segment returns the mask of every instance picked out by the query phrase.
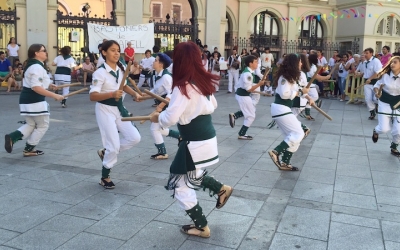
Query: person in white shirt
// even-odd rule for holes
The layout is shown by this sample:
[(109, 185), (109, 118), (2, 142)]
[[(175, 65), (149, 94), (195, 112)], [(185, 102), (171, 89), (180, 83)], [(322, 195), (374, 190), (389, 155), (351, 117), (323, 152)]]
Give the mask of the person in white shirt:
[[(52, 64), (53, 66), (57, 66), (56, 71), (54, 77), (54, 81), (57, 86), (67, 84), (71, 84), (71, 72), (82, 67), (82, 64), (81, 66), (77, 66), (74, 58), (70, 55), (71, 51), (71, 47), (67, 46), (65, 46), (60, 50), (61, 54), (61, 55), (57, 56), (54, 60)], [(69, 87), (64, 87), (63, 90), (63, 96), (69, 94)], [(61, 105), (64, 109), (66, 106), (66, 102), (67, 98), (66, 98), (62, 100)]]
[(152, 76), (153, 70), (153, 64), (155, 60), (155, 57), (151, 56), (151, 50), (146, 50), (145, 53), (145, 58), (143, 58), (140, 62), (140, 69), (142, 70), (140, 75), (139, 82), (137, 86), (140, 88), (144, 84), (145, 80), (147, 80), (149, 85), (151, 84), (149, 82)]
[[(228, 92), (226, 93), (232, 93), (234, 88), (233, 81), (236, 83), (234, 84), (237, 85), (239, 80), (239, 70), (241, 62), (241, 58), (240, 55), (237, 54), (237, 50), (235, 49), (232, 50), (232, 54), (228, 59), (228, 84)], [(236, 88), (237, 87), (235, 85), (235, 90)]]
[(338, 67), (339, 88), (341, 95), (340, 101), (345, 101), (346, 85), (346, 80), (348, 73), (348, 69), (347, 71), (346, 66), (348, 63), (348, 59), (347, 54), (343, 54), (345, 55), (342, 55), (340, 63)]
[[(214, 75), (220, 76), (220, 68), (218, 56), (218, 53), (212, 53), (212, 55), (209, 60), (209, 67), (208, 71), (212, 73)], [(219, 93), (219, 86), (220, 80), (216, 80), (215, 82), (216, 84), (214, 85), (217, 93), (218, 91)]]
[(15, 37), (11, 37), (7, 46), (7, 52), (8, 58), (10, 62), (12, 67), (14, 67), (14, 61), (15, 59), (19, 59), (19, 46), (16, 42), (16, 41)]
[[(264, 74), (264, 73), (267, 68), (271, 69), (272, 65), (273, 61), (274, 63), (274, 58), (272, 54), (270, 52), (270, 48), (268, 47), (266, 47), (264, 51), (261, 55), (260, 57), (261, 65), (261, 73)], [(268, 78), (267, 80), (271, 81), (272, 75), (272, 70), (271, 70), (268, 76)], [(265, 86), (261, 86), (259, 90), (263, 91), (265, 90)], [(272, 86), (266, 89), (271, 92), (272, 90)]]
[(191, 41), (179, 43), (175, 48), (174, 53), (173, 84), (171, 98), (168, 108), (164, 111), (151, 116), (151, 121), (159, 124), (163, 129), (177, 124), (182, 139), (175, 157), (170, 167), (170, 174), (166, 188), (172, 191), (180, 206), (192, 220), (193, 224), (181, 226), (181, 231), (186, 234), (206, 238), (210, 237), (210, 230), (207, 219), (197, 198), (195, 190), (204, 189), (210, 189), (210, 195), (217, 195), (216, 209), (220, 209), (225, 205), (232, 193), (233, 188), (218, 181), (213, 177), (209, 176), (205, 168), (219, 162), (217, 138), (211, 115), (217, 107), (217, 102), (213, 94), (215, 90), (214, 82), (218, 77), (206, 71), (203, 66), (198, 46)]
[(373, 56), (374, 52), (375, 51), (371, 48), (364, 49), (365, 63), (364, 63), (365, 67), (363, 75), (365, 85), (364, 86), (364, 91), (365, 101), (368, 109), (370, 113), (370, 115), (368, 119), (372, 120), (375, 119), (376, 113), (376, 98), (373, 89), (374, 84), (377, 82), (377, 77), (378, 71), (379, 73), (382, 68), (382, 66), (381, 61)]
[(329, 70), (330, 71), (332, 71), (336, 64), (336, 58), (338, 54), (338, 50), (334, 50), (333, 55), (329, 60), (328, 64)]
[[(378, 125), (374, 128), (372, 138), (372, 139), (375, 144), (378, 140), (379, 134), (385, 134), (391, 130), (392, 140), (390, 148), (391, 150), (391, 154), (400, 158), (400, 153), (397, 148), (400, 142), (400, 118), (399, 120), (400, 113), (399, 109), (394, 109), (393, 106), (400, 102), (400, 56), (393, 56), (377, 75), (379, 79), (374, 86), (373, 90), (376, 96), (379, 100), (378, 109)], [(379, 89), (383, 85), (382, 93), (379, 93)]]
[(124, 83), (123, 91), (119, 89), (124, 74), (125, 68), (119, 60), (120, 56), (120, 46), (115, 40), (108, 40), (103, 43), (102, 48), (102, 55), (106, 61), (93, 73), (93, 80), (90, 89), (90, 100), (96, 102), (95, 109), (96, 118), (100, 132), (103, 148), (97, 151), (102, 163), (102, 176), (99, 184), (107, 189), (111, 189), (115, 188), (115, 184), (111, 181), (110, 174), (111, 170), (117, 162), (117, 155), (121, 152), (129, 149), (141, 141), (141, 137), (137, 129), (132, 122), (126, 122), (121, 120), (122, 117), (128, 117), (129, 113), (123, 105), (122, 98), (124, 91), (138, 100), (138, 95), (134, 90)]
[[(322, 50), (318, 49), (316, 52), (318, 58), (318, 62), (317, 66), (321, 66), (322, 68), (319, 74), (325, 73), (327, 70), (328, 63), (326, 59), (323, 55)], [(319, 81), (318, 80), (317, 84), (319, 88), (319, 94), (320, 96), (324, 96), (324, 86), (323, 82)]]

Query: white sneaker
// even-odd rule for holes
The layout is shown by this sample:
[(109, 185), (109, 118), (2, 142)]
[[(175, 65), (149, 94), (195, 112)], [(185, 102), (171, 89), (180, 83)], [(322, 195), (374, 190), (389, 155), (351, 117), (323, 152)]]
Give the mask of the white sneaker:
[(238, 136), (238, 139), (245, 140), (252, 140), (253, 138), (253, 137), (248, 135), (244, 135), (242, 136)]

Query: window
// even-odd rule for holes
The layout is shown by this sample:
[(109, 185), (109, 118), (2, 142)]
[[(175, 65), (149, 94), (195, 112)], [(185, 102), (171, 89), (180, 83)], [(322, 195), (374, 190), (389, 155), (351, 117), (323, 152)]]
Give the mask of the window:
[(254, 34), (261, 34), (269, 36), (278, 36), (279, 34), (279, 29), (277, 21), (277, 18), (271, 15), (267, 12), (262, 12), (257, 15), (254, 20)]
[(152, 17), (155, 18), (162, 18), (161, 8), (161, 4), (157, 3), (153, 3), (152, 8)]
[(176, 22), (180, 22), (181, 20), (181, 6), (179, 5), (173, 5), (173, 17)]
[(317, 16), (308, 16), (308, 18), (305, 18), (301, 23), (298, 29), (298, 36), (304, 46), (307, 43), (313, 42), (314, 46), (322, 43), (323, 39), (323, 28), (321, 22), (318, 18)]
[(400, 26), (400, 22), (396, 17), (392, 16), (387, 16), (386, 18), (382, 18), (379, 22), (377, 29), (374, 34), (389, 36), (400, 36), (400, 30), (399, 32)]

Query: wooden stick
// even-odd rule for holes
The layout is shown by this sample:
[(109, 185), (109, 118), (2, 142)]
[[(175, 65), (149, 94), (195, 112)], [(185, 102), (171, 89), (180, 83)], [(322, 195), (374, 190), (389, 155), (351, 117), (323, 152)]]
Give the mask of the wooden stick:
[(150, 116), (135, 116), (133, 117), (124, 117), (120, 119), (123, 121), (137, 121), (150, 120)]
[(160, 96), (155, 94), (150, 91), (146, 89), (145, 88), (144, 92), (149, 95), (153, 97), (158, 100), (167, 104), (169, 104), (169, 101), (168, 101)]
[(155, 99), (151, 96), (142, 96), (141, 95), (140, 100), (144, 100)]
[(397, 109), (400, 105), (400, 100), (398, 103), (393, 106), (393, 109)]
[[(129, 61), (129, 62), (125, 70), (125, 72), (119, 87), (119, 90), (123, 90), (124, 86), (125, 86), (126, 80), (130, 72), (130, 69), (132, 65), (132, 61)], [(120, 98), (116, 98), (114, 99), (118, 102)]]
[(72, 96), (86, 91), (89, 89), (87, 88), (82, 88), (82, 89), (72, 92), (71, 92), (68, 94), (64, 96), (64, 98)]
[(265, 81), (266, 80), (269, 73), (270, 72), (270, 68), (266, 68), (265, 72), (262, 79), (261, 80), (261, 81)]
[(366, 83), (364, 83), (354, 89), (355, 90), (357, 90), (362, 87), (366, 85)]
[(314, 81), (319, 72), (322, 68), (322, 66), (318, 66), (317, 69), (317, 71), (315, 72), (313, 76), (308, 83), (306, 87), (306, 88), (310, 88), (311, 85)]
[(143, 94), (137, 86), (134, 80), (129, 77), (128, 78), (128, 79), (132, 85), (136, 92), (138, 92), (142, 97), (143, 95)]
[[(153, 115), (158, 111), (153, 111), (149, 116), (151, 117)], [(140, 123), (141, 124), (145, 123), (147, 120), (141, 120)]]
[(269, 94), (257, 91), (253, 91), (252, 93), (261, 94), (259, 95), (267, 96), (271, 96), (273, 95)]
[(314, 104), (311, 106), (314, 108), (328, 119), (331, 121), (333, 120), (332, 117), (331, 117), (325, 112), (316, 105)]
[(80, 83), (75, 83), (71, 84), (66, 84), (57, 86), (57, 89), (66, 87), (79, 86), (82, 84)]

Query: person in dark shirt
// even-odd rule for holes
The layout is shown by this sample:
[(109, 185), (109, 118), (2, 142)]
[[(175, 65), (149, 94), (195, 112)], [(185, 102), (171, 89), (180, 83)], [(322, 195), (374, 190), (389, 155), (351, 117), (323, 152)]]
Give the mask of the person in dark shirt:
[(204, 45), (203, 48), (203, 53), (205, 53), (207, 57), (208, 61), (210, 59), (211, 55), (211, 53), (208, 49), (208, 45)]
[(5, 54), (4, 51), (0, 51), (0, 81), (4, 81), (8, 76), (12, 74), (12, 67), (10, 61), (7, 59)]

